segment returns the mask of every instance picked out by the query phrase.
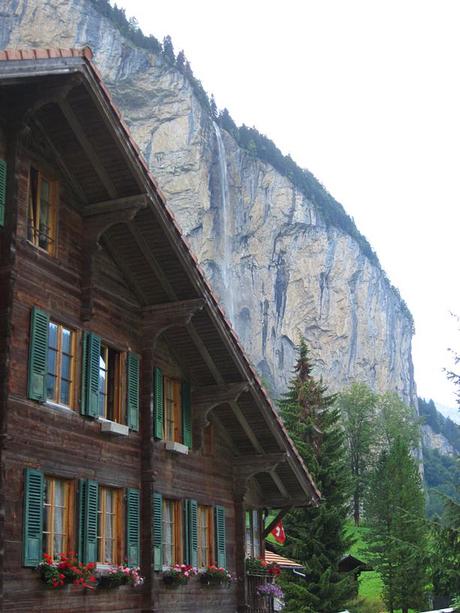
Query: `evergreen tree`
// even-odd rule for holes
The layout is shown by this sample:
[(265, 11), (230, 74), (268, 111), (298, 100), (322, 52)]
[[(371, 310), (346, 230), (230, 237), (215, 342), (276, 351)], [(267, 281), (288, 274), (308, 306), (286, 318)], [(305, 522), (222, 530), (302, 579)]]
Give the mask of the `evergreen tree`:
[(349, 547), (344, 528), (347, 516), (350, 487), (343, 430), (339, 424), (339, 410), (334, 406), (335, 396), (327, 394), (326, 386), (312, 376), (312, 368), (306, 343), (302, 340), (299, 349), (299, 354), (294, 376), (288, 392), (280, 403), (280, 411), (287, 429), (321, 492), (322, 499), (318, 507), (309, 507), (292, 511), (284, 520), (287, 538), (282, 554), (291, 556), (306, 566), (306, 576), (303, 580), (290, 575), (285, 576), (282, 581), (286, 596), (286, 613), (334, 613), (342, 608), (353, 594), (351, 577), (338, 573), (338, 563)]
[(376, 413), (375, 408), (377, 397), (367, 385), (360, 383), (354, 383), (349, 389), (339, 394), (337, 402), (341, 415), (347, 441), (348, 459), (352, 477), (353, 497), (353, 517), (356, 526), (360, 523), (360, 514), (363, 496), (367, 486), (370, 468), (372, 464), (373, 448), (376, 442), (375, 429), (375, 421)]
[(185, 64), (186, 60), (184, 51), (182, 50), (177, 54), (176, 63), (176, 68), (182, 73), (184, 73), (185, 69)]
[(212, 119), (215, 121), (216, 120), (218, 116), (218, 112), (217, 107), (213, 93), (210, 98), (210, 107)]
[(373, 566), (380, 575), (384, 585), (383, 596), (386, 605), (391, 613), (396, 609), (401, 609), (403, 613), (407, 613), (410, 607), (419, 610), (425, 605), (424, 590), (426, 579), (426, 530), (424, 516), (424, 498), (417, 464), (411, 455), (408, 441), (401, 437), (397, 437), (388, 449), (384, 449), (381, 453), (372, 478), (366, 506), (366, 518), (369, 529), (367, 536)]
[(172, 41), (171, 36), (168, 35), (164, 37), (163, 44), (163, 53), (164, 57), (168, 60), (171, 65), (175, 65), (175, 57), (173, 45)]

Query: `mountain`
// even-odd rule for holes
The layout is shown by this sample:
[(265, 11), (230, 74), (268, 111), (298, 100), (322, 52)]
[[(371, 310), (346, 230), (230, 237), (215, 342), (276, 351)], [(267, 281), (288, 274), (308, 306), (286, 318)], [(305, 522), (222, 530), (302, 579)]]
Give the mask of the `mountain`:
[(164, 48), (152, 37), (147, 38), (118, 10), (103, 0), (0, 0), (2, 19), (0, 42), (1, 47), (68, 47), (90, 45), (96, 63), (205, 272), (209, 278), (245, 348), (275, 396), (285, 390), (295, 360), (295, 346), (303, 334), (310, 345), (317, 371), (334, 391), (356, 380), (365, 382), (378, 391), (395, 390), (406, 402), (417, 405), (411, 354), (413, 322), (406, 305), (381, 268), (375, 253), (341, 206), (308, 171), (301, 171), (290, 158), (284, 158), (272, 143), (254, 130), (236, 127), (225, 112), (218, 117), (184, 57), (176, 58), (168, 41)]

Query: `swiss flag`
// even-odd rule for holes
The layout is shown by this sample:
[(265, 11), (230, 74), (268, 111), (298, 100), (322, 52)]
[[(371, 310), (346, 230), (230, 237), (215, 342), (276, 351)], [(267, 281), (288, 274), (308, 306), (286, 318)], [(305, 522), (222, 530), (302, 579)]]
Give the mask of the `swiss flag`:
[(282, 520), (280, 520), (276, 525), (271, 532), (271, 533), (277, 542), (281, 544), (284, 544), (286, 540), (286, 536), (282, 522)]

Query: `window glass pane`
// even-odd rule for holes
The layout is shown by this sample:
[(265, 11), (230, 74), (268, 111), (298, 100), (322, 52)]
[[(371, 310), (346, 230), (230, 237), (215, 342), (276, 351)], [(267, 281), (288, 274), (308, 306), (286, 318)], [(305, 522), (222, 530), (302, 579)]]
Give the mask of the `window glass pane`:
[(164, 500), (163, 521), (163, 564), (169, 566), (174, 563), (173, 555), (174, 547), (174, 505), (173, 501)]
[(61, 384), (60, 402), (65, 405), (69, 406), (70, 404), (70, 382), (63, 380), (62, 379)]
[(50, 322), (49, 324), (48, 331), (49, 339), (48, 344), (50, 348), (53, 347), (51, 348), (57, 349), (58, 343), (57, 345), (58, 331), (58, 326), (56, 323)]
[(71, 359), (70, 355), (62, 354), (61, 359), (61, 377), (67, 380), (71, 380)]
[(62, 328), (62, 351), (67, 354), (71, 354), (72, 345), (71, 343), (72, 333), (71, 331), (64, 328)]
[(99, 415), (106, 417), (106, 406), (107, 384), (107, 371), (108, 367), (107, 360), (107, 347), (101, 345), (101, 350), (99, 362)]
[(50, 187), (49, 183), (46, 179), (42, 178), (41, 184), (40, 203), (39, 239), (39, 246), (47, 250), (50, 231), (49, 223), (50, 205)]

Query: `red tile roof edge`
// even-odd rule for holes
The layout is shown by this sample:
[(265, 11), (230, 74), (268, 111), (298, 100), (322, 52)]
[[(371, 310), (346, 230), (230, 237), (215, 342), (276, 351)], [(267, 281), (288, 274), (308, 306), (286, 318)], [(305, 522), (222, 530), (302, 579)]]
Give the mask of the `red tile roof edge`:
[(0, 61), (34, 60), (61, 58), (82, 57), (90, 61), (93, 59), (93, 53), (90, 47), (86, 46), (82, 48), (37, 48), (13, 49), (11, 48), (0, 50)]

